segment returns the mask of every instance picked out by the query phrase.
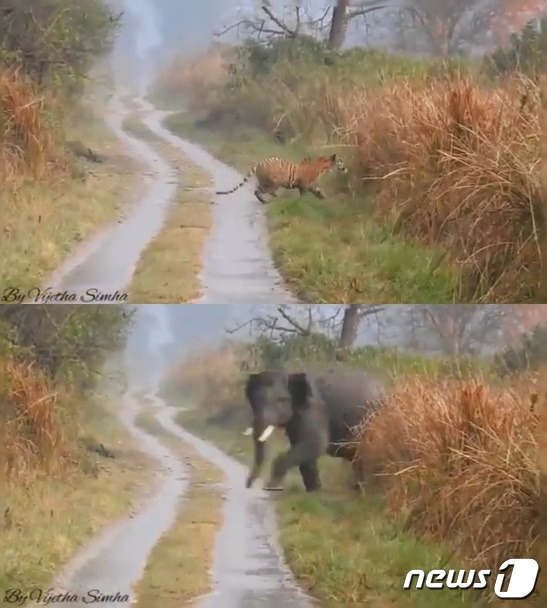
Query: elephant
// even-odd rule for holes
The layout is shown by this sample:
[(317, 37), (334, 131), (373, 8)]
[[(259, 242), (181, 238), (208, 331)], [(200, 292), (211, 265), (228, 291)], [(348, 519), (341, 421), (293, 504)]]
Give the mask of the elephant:
[(290, 468), (298, 466), (306, 491), (311, 492), (319, 490), (321, 486), (317, 460), (324, 454), (354, 462), (358, 450), (352, 443), (352, 428), (370, 417), (381, 405), (383, 394), (381, 386), (362, 371), (329, 369), (318, 372), (263, 371), (249, 375), (245, 387), (245, 395), (252, 409), (253, 423), (244, 434), (253, 434), (255, 452), (254, 464), (245, 485), (249, 488), (259, 476), (265, 459), (265, 442), (276, 428), (284, 429), (290, 444), (289, 450), (277, 456), (272, 465), (270, 480), (266, 486), (266, 490), (281, 490), (284, 476)]

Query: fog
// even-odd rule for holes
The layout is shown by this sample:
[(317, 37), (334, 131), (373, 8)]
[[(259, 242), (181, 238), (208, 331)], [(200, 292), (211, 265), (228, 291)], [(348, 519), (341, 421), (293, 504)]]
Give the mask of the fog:
[[(155, 368), (165, 368), (166, 364), (172, 363), (200, 349), (217, 347), (227, 339), (247, 341), (258, 337), (256, 328), (246, 323), (254, 318), (265, 318), (273, 315), (278, 316), (282, 326), (289, 326), (280, 316), (276, 305), (242, 305), (190, 304), (186, 305), (149, 305), (136, 307), (134, 327), (130, 337), (132, 355), (138, 360), (141, 352), (149, 353), (151, 348), (158, 354), (154, 361), (144, 357), (137, 367), (144, 374), (156, 373)], [(404, 305), (388, 305), (379, 313), (365, 318), (360, 325), (356, 346), (372, 346), (393, 347), (405, 351), (416, 350), (413, 346), (406, 313), (411, 307)], [(311, 305), (314, 319), (318, 321), (313, 328), (317, 331), (329, 332), (333, 337), (338, 335), (339, 326), (333, 334), (331, 322), (326, 328), (320, 321), (331, 318), (338, 312), (336, 321), (341, 323), (344, 305)], [(419, 352), (432, 355), (439, 354), (431, 345), (435, 343), (435, 334), (423, 332)], [(290, 315), (305, 323), (310, 305), (289, 305), (284, 308)], [(477, 354), (490, 355), (495, 351), (495, 344), (484, 345)], [(241, 326), (240, 330), (234, 333), (233, 330)]]
[(208, 48), (214, 38), (214, 32), (231, 22), (242, 8), (244, 3), (228, 0), (115, 0), (116, 9), (123, 11), (121, 28), (115, 44), (112, 60), (115, 79), (117, 84), (124, 87), (137, 87), (140, 94), (144, 93), (153, 78), (154, 73), (173, 53), (197, 53)]
[[(219, 39), (215, 34), (236, 23), (245, 15), (250, 15), (259, 3), (249, 0), (245, 2), (234, 0), (110, 0), (123, 11), (122, 27), (116, 42), (113, 58), (114, 75), (119, 86), (138, 87), (141, 94), (150, 82), (155, 71), (173, 54), (195, 54), (207, 49), (213, 41), (236, 42), (239, 34), (235, 28)], [(353, 24), (348, 31), (347, 45), (364, 43), (384, 45), (389, 38), (389, 18), (386, 12), (380, 11), (368, 20), (368, 28), (364, 22)], [(317, 17), (324, 11), (325, 3), (317, 0), (306, 3), (310, 15)], [(272, 1), (272, 5), (278, 14), (283, 14), (283, 7), (290, 7), (292, 3)]]

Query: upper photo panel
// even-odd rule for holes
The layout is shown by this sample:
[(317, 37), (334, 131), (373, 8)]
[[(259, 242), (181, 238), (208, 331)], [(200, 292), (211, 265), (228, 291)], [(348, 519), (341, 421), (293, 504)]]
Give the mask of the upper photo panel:
[(457, 2), (422, 0), (370, 0), (238, 2), (231, 0), (20, 0), (0, 5), (0, 303), (371, 303), (547, 303), (547, 76), (542, 73), (547, 57), (546, 0), (468, 0)]

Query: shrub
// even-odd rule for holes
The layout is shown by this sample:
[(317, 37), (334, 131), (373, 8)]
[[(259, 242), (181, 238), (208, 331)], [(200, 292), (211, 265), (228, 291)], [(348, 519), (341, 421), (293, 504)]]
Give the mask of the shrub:
[(508, 48), (500, 48), (485, 60), (485, 68), (487, 73), (496, 76), (514, 72), (518, 70), (531, 76), (535, 75), (543, 68), (547, 54), (547, 18), (542, 18), (538, 28), (535, 22), (528, 23), (521, 31), (512, 35)]
[(409, 528), (420, 536), (447, 544), (460, 556), (476, 565), (490, 568), (515, 554), (528, 554), (537, 536), (539, 489), (538, 445), (536, 432), (538, 417), (530, 408), (530, 395), (505, 388), (494, 389), (479, 379), (430, 381), (419, 378), (408, 378), (388, 397), (383, 408), (368, 426), (358, 429), (360, 458), (370, 479), (383, 489), (387, 509), (403, 518)]
[(48, 120), (43, 97), (29, 78), (20, 71), (0, 65), (0, 179), (3, 183), (16, 181), (29, 177), (44, 178), (52, 167), (48, 162), (54, 159), (55, 140), (52, 127)]
[(2, 305), (0, 309), (0, 445), (0, 482), (29, 483), (38, 476), (58, 476), (76, 468), (84, 457), (79, 438), (79, 425), (86, 410), (86, 395), (96, 384), (106, 352), (120, 345), (120, 339), (129, 317), (120, 307), (65, 305), (54, 306)]

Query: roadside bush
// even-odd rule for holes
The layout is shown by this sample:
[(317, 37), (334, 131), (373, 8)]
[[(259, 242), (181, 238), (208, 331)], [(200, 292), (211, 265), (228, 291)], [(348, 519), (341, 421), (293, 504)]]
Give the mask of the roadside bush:
[(533, 22), (529, 23), (519, 32), (512, 35), (508, 48), (500, 48), (485, 60), (485, 68), (488, 73), (495, 76), (520, 71), (531, 76), (537, 75), (543, 69), (547, 55), (547, 18), (541, 18), (539, 27)]
[(67, 305), (2, 305), (0, 309), (0, 443), (0, 482), (28, 483), (39, 475), (57, 476), (77, 466), (85, 456), (79, 440), (79, 425), (86, 410), (88, 394), (96, 385), (100, 375), (105, 353), (120, 346), (130, 315), (119, 307)]
[(11, 0), (0, 0), (0, 10), (3, 26), (0, 32), (0, 57), (22, 68), (37, 84), (50, 88), (61, 88), (64, 92), (73, 93), (79, 92), (89, 69), (97, 57), (108, 51), (113, 41), (120, 18), (114, 15), (104, 0), (18, 0), (15, 6)]
[(371, 483), (379, 485), (385, 495), (385, 504), (390, 511), (403, 519), (409, 529), (420, 536), (447, 544), (461, 557), (477, 566), (493, 567), (511, 556), (529, 554), (538, 534), (539, 476), (537, 433), (538, 416), (530, 409), (530, 394), (506, 388), (494, 389), (479, 379), (430, 381), (416, 376), (403, 382), (387, 400), (384, 407), (368, 426), (359, 430), (360, 457)]
[(467, 77), (432, 82), (427, 84), (396, 83), (382, 94), (369, 99), (358, 92), (348, 113), (348, 124), (353, 125), (347, 136), (355, 151), (356, 170), (363, 180), (381, 178), (375, 213), (384, 221), (391, 222), (395, 231), (429, 244), (442, 243), (462, 269), (461, 299), (474, 301), (504, 302), (525, 301), (532, 297), (539, 283), (540, 261), (537, 245), (541, 238), (536, 229), (542, 222), (542, 199), (537, 168), (539, 157), (539, 125), (537, 108), (538, 92), (534, 85), (527, 82), (530, 98), (525, 107), (521, 107), (522, 89), (515, 82), (496, 88), (482, 86)]
[(10, 0), (0, 0), (0, 13), (2, 20), (0, 31), (0, 182), (11, 185), (30, 178), (43, 180), (67, 169), (67, 160), (63, 146), (63, 117), (83, 89), (88, 71), (96, 59), (110, 49), (120, 19), (112, 13), (104, 0), (20, 0), (15, 4)]
[(24, 75), (22, 71), (0, 65), (0, 180), (4, 183), (13, 183), (29, 177), (44, 179), (54, 167), (50, 162), (54, 160), (55, 148), (56, 143), (52, 126), (49, 120), (43, 97), (29, 77)]

